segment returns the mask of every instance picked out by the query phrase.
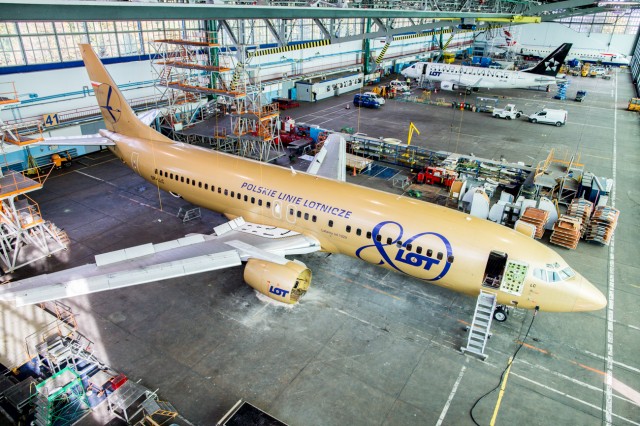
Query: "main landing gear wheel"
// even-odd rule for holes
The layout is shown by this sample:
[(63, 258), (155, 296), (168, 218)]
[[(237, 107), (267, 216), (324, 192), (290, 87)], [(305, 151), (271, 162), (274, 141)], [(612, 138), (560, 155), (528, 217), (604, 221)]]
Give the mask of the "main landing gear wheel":
[(505, 307), (500, 305), (495, 308), (493, 315), (494, 320), (498, 321), (499, 322), (504, 322), (507, 320), (508, 316), (508, 309)]

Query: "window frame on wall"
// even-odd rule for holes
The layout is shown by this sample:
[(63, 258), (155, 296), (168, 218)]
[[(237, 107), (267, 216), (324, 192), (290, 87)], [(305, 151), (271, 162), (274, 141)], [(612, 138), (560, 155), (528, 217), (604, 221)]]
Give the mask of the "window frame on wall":
[(147, 46), (155, 40), (167, 38), (171, 35), (180, 34), (184, 35), (189, 32), (203, 31), (204, 23), (200, 20), (177, 20), (173, 21), (110, 21), (64, 22), (60, 21), (0, 22), (0, 67), (27, 66), (53, 64), (50, 68), (55, 68), (55, 64), (82, 60), (78, 43), (91, 43), (100, 58), (116, 58), (147, 55), (153, 51)]

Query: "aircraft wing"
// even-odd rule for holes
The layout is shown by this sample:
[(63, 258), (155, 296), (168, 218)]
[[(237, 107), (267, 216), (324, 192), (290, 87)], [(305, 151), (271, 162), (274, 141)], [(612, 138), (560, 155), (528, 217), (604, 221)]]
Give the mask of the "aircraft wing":
[(114, 289), (236, 266), (250, 259), (260, 259), (276, 264), (283, 265), (291, 262), (283, 256), (315, 252), (321, 249), (319, 242), (313, 238), (285, 229), (265, 226), (246, 222), (240, 217), (215, 228), (215, 235), (193, 234), (186, 237), (157, 244), (146, 244), (95, 256), (95, 263), (25, 279), (0, 286), (0, 300), (13, 301), (20, 306)]
[(474, 82), (475, 83), (469, 84), (468, 83), (467, 87), (484, 87), (482, 86), (481, 86), (483, 78), (481, 77)]
[(307, 173), (325, 177), (342, 181), (346, 181), (346, 141), (340, 134), (331, 134), (326, 139), (321, 149), (313, 159), (307, 170)]

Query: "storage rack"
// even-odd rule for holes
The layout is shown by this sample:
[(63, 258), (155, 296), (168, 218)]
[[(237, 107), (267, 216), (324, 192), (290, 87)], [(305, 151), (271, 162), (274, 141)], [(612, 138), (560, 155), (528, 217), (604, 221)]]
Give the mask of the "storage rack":
[(530, 167), (526, 166), (470, 156), (454, 154), (446, 151), (435, 151), (412, 145), (387, 143), (381, 140), (360, 135), (351, 135), (348, 139), (348, 149), (350, 153), (372, 160), (384, 162), (414, 170), (421, 170), (429, 166), (442, 164), (452, 157), (456, 157), (450, 167), (454, 167), (458, 173), (470, 175), (474, 177), (490, 178), (504, 185), (519, 185), (523, 183), (529, 174), (534, 170)]

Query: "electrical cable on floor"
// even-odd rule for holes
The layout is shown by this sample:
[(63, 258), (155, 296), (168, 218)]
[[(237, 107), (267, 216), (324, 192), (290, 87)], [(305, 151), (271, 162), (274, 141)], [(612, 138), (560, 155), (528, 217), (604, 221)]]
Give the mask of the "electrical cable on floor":
[(472, 420), (476, 426), (481, 426), (476, 420), (473, 414), (473, 411), (480, 401), (498, 389), (501, 385), (503, 381), (505, 374), (509, 368), (515, 360), (519, 352), (523, 346), (528, 336), (533, 324), (537, 314), (539, 311), (539, 307), (536, 307), (534, 311), (533, 316), (530, 323), (528, 328), (523, 338), (514, 353), (510, 360), (505, 367), (501, 374), (500, 379), (497, 385), (493, 388), (478, 398), (474, 403), (469, 412), (470, 416)]

